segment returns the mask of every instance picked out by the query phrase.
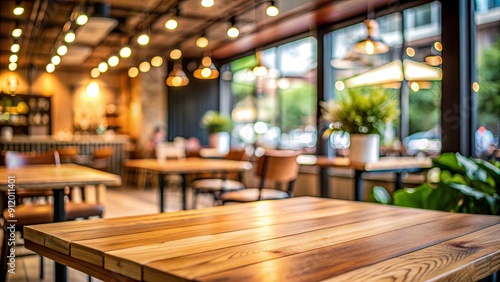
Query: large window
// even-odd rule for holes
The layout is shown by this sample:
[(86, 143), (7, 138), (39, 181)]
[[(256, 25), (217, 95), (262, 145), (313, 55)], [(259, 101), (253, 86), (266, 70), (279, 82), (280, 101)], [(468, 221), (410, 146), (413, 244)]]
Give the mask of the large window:
[[(235, 125), (232, 135), (232, 144), (236, 146), (249, 144), (274, 148), (305, 148), (313, 151), (316, 144), (316, 51), (317, 47), (315, 38), (310, 37), (264, 50), (253, 55), (239, 59), (222, 68), (233, 74), (225, 79), (221, 88), (230, 93), (222, 93), (230, 104), (230, 111)], [(253, 70), (257, 66), (263, 66), (267, 69), (267, 73), (260, 75)]]
[[(394, 96), (400, 102), (401, 117), (398, 125), (390, 125), (382, 137), (382, 145), (388, 148), (396, 147), (402, 142), (407, 149), (406, 153), (412, 155), (421, 153), (429, 155), (439, 153), (441, 145), (439, 124), (441, 93), (441, 49), (440, 36), (441, 32), (440, 5), (437, 1), (427, 4), (391, 14), (381, 17), (375, 18), (378, 28), (374, 35), (390, 47), (388, 52), (379, 54), (362, 54), (354, 51), (353, 45), (367, 37), (367, 27), (362, 23), (357, 24), (333, 31), (329, 35), (331, 42), (331, 64), (329, 73), (333, 76), (325, 79), (334, 81), (334, 85), (326, 90), (326, 96), (334, 98), (342, 92), (351, 91), (366, 91), (366, 88), (381, 88), (388, 95)], [(343, 148), (349, 143), (342, 139), (332, 140), (334, 148)]]
[(476, 32), (476, 72), (477, 82), (472, 85), (473, 93), (476, 103), (476, 126), (474, 132), (475, 145), (474, 156), (488, 159), (495, 158), (500, 159), (499, 146), (500, 124), (500, 1), (476, 0), (476, 10), (475, 14)]

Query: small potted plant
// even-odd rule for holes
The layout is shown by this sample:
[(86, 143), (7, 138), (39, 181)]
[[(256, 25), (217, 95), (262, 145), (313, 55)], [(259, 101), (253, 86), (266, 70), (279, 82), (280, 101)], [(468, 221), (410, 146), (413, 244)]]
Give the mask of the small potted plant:
[(210, 110), (206, 112), (203, 116), (201, 120), (201, 127), (206, 128), (209, 134), (209, 147), (217, 148), (221, 151), (227, 151), (229, 148), (229, 142), (230, 138), (229, 132), (233, 129), (233, 124), (232, 119), (228, 116), (218, 113), (220, 112)]
[(387, 125), (395, 121), (399, 114), (398, 101), (387, 91), (383, 88), (379, 87), (367, 87), (363, 88), (351, 88), (341, 92), (337, 96), (336, 100), (323, 101), (319, 102), (322, 108), (322, 120), (327, 123), (327, 128), (322, 137), (327, 138), (333, 133), (339, 131), (350, 133), (350, 160), (354, 163), (361, 163), (378, 161), (379, 155), (380, 134), (383, 134)]

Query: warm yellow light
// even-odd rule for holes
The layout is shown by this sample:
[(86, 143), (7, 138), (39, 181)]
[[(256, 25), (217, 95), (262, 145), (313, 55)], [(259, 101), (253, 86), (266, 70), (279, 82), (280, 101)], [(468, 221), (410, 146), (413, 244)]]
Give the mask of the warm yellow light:
[(214, 0), (202, 0), (201, 3), (202, 6), (205, 7), (212, 7), (214, 4)]
[(96, 99), (99, 94), (99, 84), (96, 82), (94, 81), (90, 83), (89, 84), (86, 89), (86, 94), (87, 98), (92, 99)]
[(135, 67), (131, 67), (128, 71), (128, 73), (129, 77), (134, 78), (138, 76), (139, 72), (139, 70)]
[(204, 48), (208, 46), (209, 45), (209, 41), (206, 37), (203, 36), (199, 37), (196, 41), (196, 46), (201, 47), (199, 48)]
[(414, 57), (416, 53), (414, 49), (411, 47), (407, 47), (406, 52), (406, 54), (410, 57)]
[(16, 6), (13, 10), (13, 14), (17, 16), (22, 15), (24, 12), (24, 8), (18, 5), (19, 6)]
[(369, 39), (366, 43), (365, 47), (366, 49), (366, 53), (370, 55), (373, 55), (374, 54), (374, 50), (375, 50), (373, 42), (370, 40)]
[(480, 86), (478, 82), (473, 82), (472, 87), (473, 91), (477, 93), (478, 91), (479, 93), (480, 87)]
[(63, 56), (67, 54), (68, 49), (66, 45), (60, 45), (57, 49), (57, 51), (56, 51), (58, 55)]
[(266, 67), (264, 66), (255, 66), (253, 70), (253, 74), (258, 77), (262, 77), (267, 75), (268, 71)]
[(274, 1), (272, 1), (270, 7), (269, 5), (266, 9), (266, 14), (269, 16), (273, 17), (278, 15), (279, 13), (279, 9), (274, 5)]
[(203, 68), (201, 71), (201, 76), (205, 78), (211, 77), (210, 76), (212, 73), (211, 69), (207, 67)]
[(177, 49), (173, 49), (170, 53), (170, 57), (171, 59), (176, 60), (180, 58), (181, 58), (182, 54), (181, 50)]
[(151, 65), (155, 67), (160, 67), (163, 63), (163, 58), (160, 56), (156, 56), (151, 59)]
[(75, 31), (70, 30), (69, 32), (68, 30), (68, 34), (67, 32), (64, 38), (64, 41), (68, 43), (74, 42), (75, 38), (76, 40), (76, 36), (74, 32)]
[(48, 73), (51, 73), (55, 71), (55, 65), (54, 65), (51, 63), (49, 63), (48, 65), (47, 63), (46, 70)]
[(54, 55), (51, 59), (51, 63), (55, 65), (56, 66), (60, 64), (61, 62), (61, 57), (57, 55)]
[(341, 91), (345, 89), (345, 85), (343, 81), (337, 81), (335, 84), (335, 88), (339, 91)]
[(238, 37), (239, 35), (239, 30), (235, 27), (233, 26), (227, 30), (227, 35), (232, 38)]
[(80, 25), (84, 25), (88, 22), (88, 18), (87, 14), (86, 14), (82, 12), (77, 16), (77, 17), (75, 21), (76, 23), (76, 24)]
[(20, 45), (16, 43), (14, 43), (11, 47), (11, 52), (16, 53), (20, 50)]
[(177, 76), (175, 77), (173, 77), (172, 80), (172, 85), (175, 86), (180, 86), (182, 82), (182, 78)]
[(138, 44), (142, 45), (146, 45), (148, 44), (150, 39), (148, 35), (146, 34), (141, 34), (137, 39)]
[(111, 56), (108, 60), (108, 62), (109, 66), (114, 67), (118, 65), (120, 60), (118, 56), (112, 55), (114, 56)]
[(429, 56), (425, 58), (425, 62), (430, 65), (433, 66), (438, 66), (442, 64), (442, 57), (440, 56)]
[(108, 69), (108, 64), (105, 62), (101, 62), (98, 66), (98, 70), (102, 73), (106, 72)]
[(172, 18), (172, 19), (167, 20), (164, 25), (166, 29), (173, 30), (177, 28), (178, 27), (178, 23), (176, 19)]
[(151, 67), (150, 63), (145, 61), (146, 62), (141, 62), (139, 66), (139, 70), (142, 72), (147, 72), (149, 71)]
[(438, 51), (442, 51), (443, 47), (441, 42), (438, 41), (434, 43), (434, 48)]
[(99, 72), (98, 68), (93, 68), (90, 73), (92, 78), (98, 78), (100, 75), (100, 70)]
[(12, 32), (12, 36), (16, 38), (20, 37), (22, 34), (22, 29), (18, 28), (15, 28)]
[(8, 67), (10, 71), (13, 71), (17, 69), (17, 63), (9, 63)]
[(415, 92), (418, 92), (420, 88), (420, 86), (418, 82), (412, 82), (410, 85), (411, 90)]
[(131, 56), (132, 52), (131, 48), (127, 46), (126, 46), (122, 48), (121, 49), (119, 53), (122, 58), (127, 58)]
[(9, 58), (9, 62), (14, 63), (16, 63), (18, 60), (18, 56), (16, 54), (12, 54)]

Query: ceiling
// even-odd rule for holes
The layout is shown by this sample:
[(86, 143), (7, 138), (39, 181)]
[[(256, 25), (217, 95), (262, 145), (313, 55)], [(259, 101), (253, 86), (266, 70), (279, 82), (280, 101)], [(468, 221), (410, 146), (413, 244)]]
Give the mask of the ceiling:
[[(82, 7), (86, 7), (90, 18), (86, 25), (78, 27), (75, 32), (77, 36), (75, 42), (68, 44), (68, 54), (62, 57), (62, 62), (55, 70), (76, 71), (74, 70), (88, 71), (118, 52), (122, 45), (129, 44), (132, 48), (133, 54), (130, 58), (122, 60), (116, 69), (122, 70), (158, 55), (165, 57), (175, 47), (181, 48), (184, 58), (201, 58), (203, 54), (211, 53), (215, 59), (226, 59), (255, 49), (278, 40), (312, 30), (317, 25), (337, 21), (365, 13), (368, 0), (333, 1), (329, 0), (275, 0), (281, 13), (276, 17), (266, 16), (265, 9), (271, 1), (261, 0), (215, 0), (215, 6), (206, 9), (200, 5), (200, 0), (23, 0), (21, 4), (25, 10), (22, 16), (13, 16), (12, 11), (16, 4), (16, 0), (1, 0), (0, 5), (0, 64), (3, 69), (9, 64), (9, 58), (12, 54), (10, 47), (14, 41), (11, 33), (18, 23), (24, 34), (17, 40), (21, 47), (19, 53), (18, 68), (23, 69), (30, 65), (43, 70), (54, 54), (56, 48), (62, 41), (65, 29), (69, 27), (70, 18)], [(178, 29), (168, 31), (164, 26), (165, 21), (172, 16), (177, 5), (180, 9)], [(226, 33), (233, 15), (241, 35), (236, 39), (229, 38)], [(135, 40), (140, 32), (149, 32), (151, 40), (147, 46), (139, 46)], [(202, 49), (195, 45), (195, 41), (204, 32), (210, 42), (208, 47)], [(395, 0), (370, 0), (374, 7), (383, 7), (395, 2)]]

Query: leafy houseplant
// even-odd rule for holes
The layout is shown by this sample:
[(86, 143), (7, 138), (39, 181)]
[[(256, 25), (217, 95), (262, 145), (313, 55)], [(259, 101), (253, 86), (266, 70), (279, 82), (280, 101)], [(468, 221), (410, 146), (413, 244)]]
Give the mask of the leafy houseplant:
[(227, 132), (231, 131), (233, 127), (233, 123), (230, 117), (223, 115), (218, 112), (214, 111), (207, 111), (203, 116), (201, 120), (201, 124), (203, 128), (207, 128), (209, 134), (220, 132)]
[(439, 179), (434, 179), (430, 178), (432, 182), (428, 183), (424, 183), (417, 187), (413, 188), (407, 188), (395, 191), (392, 198), (386, 190), (382, 187), (375, 187), (373, 191), (373, 196), (377, 202), (387, 204), (392, 204), (400, 206), (467, 213), (500, 215), (500, 163), (493, 164), (483, 160), (476, 160), (471, 158), (467, 158), (457, 153), (445, 153), (433, 160), (433, 170), (439, 170)]

